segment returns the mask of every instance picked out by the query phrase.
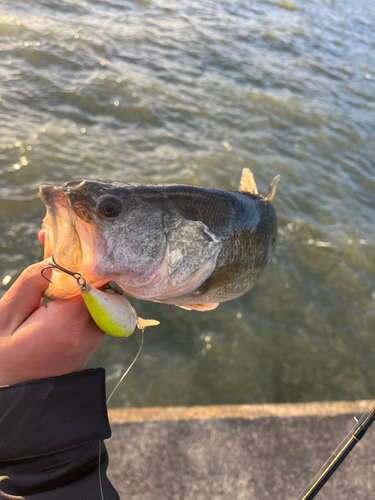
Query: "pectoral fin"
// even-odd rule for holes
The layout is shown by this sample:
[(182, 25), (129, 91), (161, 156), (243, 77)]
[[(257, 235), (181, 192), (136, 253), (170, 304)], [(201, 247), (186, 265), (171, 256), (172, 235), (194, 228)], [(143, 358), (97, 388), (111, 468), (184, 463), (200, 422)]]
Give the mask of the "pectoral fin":
[(213, 310), (218, 307), (219, 303), (203, 303), (201, 304), (193, 304), (181, 305), (175, 304), (176, 306), (186, 310), (190, 310), (205, 311)]
[(240, 182), (239, 188), (238, 190), (242, 192), (247, 192), (251, 194), (258, 194), (257, 186), (256, 185), (253, 174), (249, 168), (244, 168), (242, 172), (242, 176)]

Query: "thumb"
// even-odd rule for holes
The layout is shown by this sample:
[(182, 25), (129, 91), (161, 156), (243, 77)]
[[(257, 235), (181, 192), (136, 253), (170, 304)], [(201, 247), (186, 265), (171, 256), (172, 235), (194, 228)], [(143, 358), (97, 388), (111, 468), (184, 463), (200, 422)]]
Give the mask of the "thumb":
[[(0, 322), (4, 331), (10, 334), (19, 327), (32, 312), (40, 305), (43, 292), (47, 289), (49, 284), (47, 280), (42, 277), (41, 272), (49, 263), (45, 261), (30, 266), (22, 272), (20, 276), (8, 291), (2, 298), (0, 302)], [(44, 274), (50, 279), (51, 271), (47, 270)]]

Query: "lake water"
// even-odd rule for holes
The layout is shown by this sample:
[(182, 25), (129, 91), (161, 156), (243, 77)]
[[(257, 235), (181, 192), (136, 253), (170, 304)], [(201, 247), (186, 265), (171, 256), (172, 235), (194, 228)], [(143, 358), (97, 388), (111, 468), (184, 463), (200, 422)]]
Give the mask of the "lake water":
[[(170, 306), (130, 299), (140, 315), (160, 320), (161, 326), (146, 330), (144, 347), (140, 358), (111, 401), (111, 406), (133, 406), (250, 403), (375, 398), (375, 3), (367, 0), (296, 0), (290, 1), (204, 0), (64, 0), (3, 0), (0, 6), (0, 286), (2, 295), (26, 266), (43, 258), (37, 235), (45, 210), (38, 196), (39, 183), (59, 183), (89, 177), (145, 183), (183, 183), (236, 190), (243, 167), (251, 167), (263, 195), (275, 174), (282, 176), (274, 203), (279, 222), (278, 243), (274, 257), (251, 292), (208, 313), (190, 312)], [(109, 390), (132, 360), (140, 343), (140, 331), (128, 339), (106, 338), (89, 365), (106, 367)]]

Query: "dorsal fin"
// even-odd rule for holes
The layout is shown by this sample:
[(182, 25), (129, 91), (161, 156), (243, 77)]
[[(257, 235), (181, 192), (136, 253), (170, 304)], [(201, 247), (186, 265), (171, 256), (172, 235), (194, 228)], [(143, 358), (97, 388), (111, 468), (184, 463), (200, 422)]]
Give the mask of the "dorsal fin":
[(247, 192), (251, 194), (258, 194), (257, 186), (256, 185), (253, 174), (249, 168), (244, 168), (242, 172), (242, 174), (238, 190), (243, 192)]
[(267, 196), (262, 200), (264, 201), (268, 201), (272, 202), (276, 192), (278, 183), (280, 179), (280, 175), (277, 175), (273, 180), (270, 185), (269, 190)]

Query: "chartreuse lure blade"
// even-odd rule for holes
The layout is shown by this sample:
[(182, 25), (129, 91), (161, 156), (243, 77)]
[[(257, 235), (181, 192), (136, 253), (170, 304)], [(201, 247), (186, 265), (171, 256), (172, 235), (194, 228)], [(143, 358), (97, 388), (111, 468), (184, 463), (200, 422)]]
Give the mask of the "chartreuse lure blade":
[(145, 320), (138, 318), (135, 310), (126, 298), (119, 294), (109, 294), (94, 288), (88, 285), (81, 286), (81, 291), (83, 299), (92, 317), (101, 330), (110, 335), (117, 337), (126, 337), (131, 335), (137, 327), (143, 329), (149, 326), (157, 325), (160, 323), (155, 320)]

